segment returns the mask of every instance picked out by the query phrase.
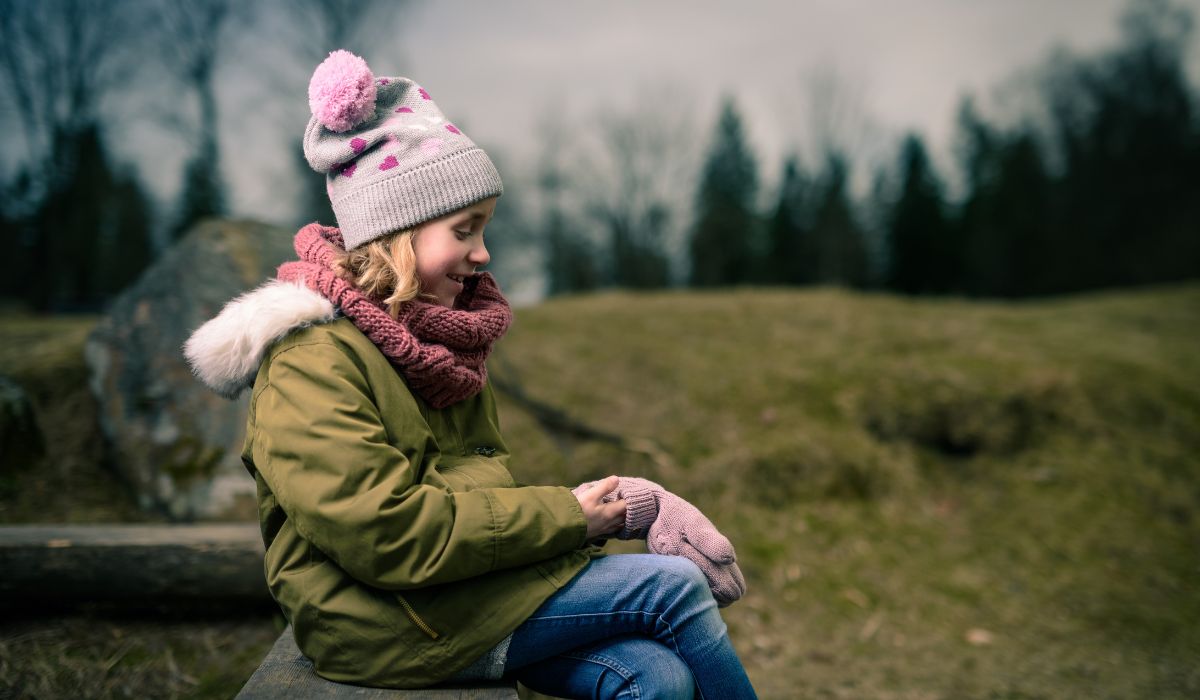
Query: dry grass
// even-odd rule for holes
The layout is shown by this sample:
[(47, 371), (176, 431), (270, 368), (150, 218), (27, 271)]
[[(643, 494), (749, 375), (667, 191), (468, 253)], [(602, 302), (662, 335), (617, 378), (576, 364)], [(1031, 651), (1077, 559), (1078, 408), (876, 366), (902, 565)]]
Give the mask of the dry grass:
[(163, 621), (133, 620), (82, 614), (0, 624), (0, 698), (231, 698), (254, 670), (279, 632), (278, 623), (267, 617), (247, 620), (169, 620)]
[(644, 459), (603, 447), (559, 441), (507, 406), (501, 410), (521, 478), (534, 483), (571, 483), (607, 473), (643, 473), (700, 504), (736, 542), (751, 594), (725, 612), (735, 642), (764, 698), (1182, 698), (1200, 695), (1200, 632), (1184, 621), (1200, 618), (1200, 590), (1195, 586), (1200, 510), (1200, 286), (1189, 286), (1022, 304), (983, 304), (952, 300), (914, 300), (831, 291), (745, 290), (729, 294), (614, 294), (554, 302), (522, 312), (500, 352), (530, 393), (567, 407), (576, 418), (613, 432), (654, 437), (680, 461), (679, 474), (666, 474)]

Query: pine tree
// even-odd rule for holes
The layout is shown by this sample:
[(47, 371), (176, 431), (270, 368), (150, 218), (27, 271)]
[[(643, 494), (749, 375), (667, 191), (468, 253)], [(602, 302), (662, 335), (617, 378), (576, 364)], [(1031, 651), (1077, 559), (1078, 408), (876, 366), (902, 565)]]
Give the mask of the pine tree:
[[(1017, 297), (1051, 292), (1073, 273), (1065, 263), (1071, 256), (1070, 233), (1054, 226), (1052, 203), (1056, 186), (1046, 171), (1040, 149), (1029, 131), (1019, 131), (1010, 136), (992, 135), (975, 147), (976, 169), (988, 174), (975, 182), (963, 207), (959, 228), (964, 244), (964, 290), (973, 295)], [(976, 139), (985, 132), (976, 128)]]
[(807, 260), (809, 267), (807, 274), (815, 283), (865, 287), (869, 280), (869, 265), (863, 230), (857, 221), (848, 190), (849, 171), (846, 160), (835, 152), (827, 156), (825, 169), (818, 181), (816, 189), (811, 255)]
[(104, 298), (109, 298), (123, 290), (135, 281), (154, 259), (151, 236), (153, 207), (133, 172), (119, 174), (114, 182), (109, 199), (111, 211), (105, 219), (112, 222), (112, 234), (101, 238), (102, 246), (98, 260), (99, 274), (99, 294)]
[(905, 138), (901, 150), (899, 166), (900, 178), (900, 193), (889, 219), (890, 272), (888, 287), (908, 294), (949, 292), (958, 288), (962, 267), (962, 253), (958, 242), (946, 220), (942, 188), (919, 135), (911, 134)]
[(777, 284), (803, 285), (813, 282), (811, 266), (807, 263), (812, 259), (812, 185), (802, 168), (797, 157), (793, 155), (786, 159), (783, 169), (778, 202), (768, 225), (768, 250), (766, 262), (766, 281)]
[(690, 242), (691, 268), (690, 282), (694, 286), (716, 286), (742, 283), (753, 280), (759, 273), (761, 261), (757, 255), (757, 225), (755, 206), (758, 178), (756, 162), (745, 141), (742, 123), (732, 99), (725, 99), (712, 144), (704, 165), (696, 199), (697, 217)]
[(150, 260), (149, 221), (148, 203), (133, 179), (115, 174), (104, 146), (100, 127), (91, 123), (76, 133), (60, 135), (56, 142), (56, 159), (63, 174), (57, 187), (49, 192), (28, 223), (37, 236), (32, 249), (35, 273), (31, 275), (27, 298), (35, 308), (43, 310), (95, 310), (139, 273)]
[(548, 295), (555, 295), (591, 290), (599, 287), (599, 272), (595, 263), (597, 257), (587, 241), (571, 234), (566, 218), (561, 211), (555, 208), (546, 213), (544, 239), (546, 243), (546, 271), (548, 282)]
[(1190, 11), (1167, 0), (1134, 0), (1122, 19), (1123, 42), (1117, 49), (1092, 60), (1061, 61), (1053, 67), (1043, 93), (1051, 109), (1054, 133), (1063, 167), (1061, 182), (1061, 228), (1075, 254), (1066, 270), (1062, 290), (1176, 280), (1200, 274), (1200, 237), (1196, 233), (1200, 210), (1196, 194), (1200, 189), (1200, 126), (1197, 122), (1196, 96), (1187, 79), (1186, 62), (1194, 19)]

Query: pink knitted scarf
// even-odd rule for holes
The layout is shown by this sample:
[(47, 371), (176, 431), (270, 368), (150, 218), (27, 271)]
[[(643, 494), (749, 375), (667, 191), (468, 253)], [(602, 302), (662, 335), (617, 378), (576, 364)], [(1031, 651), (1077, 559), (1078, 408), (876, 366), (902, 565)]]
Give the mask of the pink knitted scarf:
[(394, 365), (412, 389), (433, 407), (440, 409), (476, 395), (487, 382), (486, 360), (495, 341), (505, 333), (512, 320), (511, 310), (490, 273), (480, 273), (468, 278), (452, 309), (415, 299), (404, 304), (397, 319), (392, 319), (380, 302), (369, 297), (334, 272), (331, 266), (336, 250), (344, 246), (340, 230), (314, 223), (304, 227), (295, 235), (294, 246), (301, 261), (286, 262), (278, 268), (277, 277), (282, 280), (302, 283), (326, 298), (352, 321)]

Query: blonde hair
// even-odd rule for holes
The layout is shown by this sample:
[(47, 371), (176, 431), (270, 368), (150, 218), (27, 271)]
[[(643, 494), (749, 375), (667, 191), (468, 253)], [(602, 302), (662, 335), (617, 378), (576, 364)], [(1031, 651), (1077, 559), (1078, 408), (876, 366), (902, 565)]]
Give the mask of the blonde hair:
[(336, 274), (351, 283), (366, 295), (382, 301), (391, 317), (396, 318), (403, 304), (421, 295), (420, 284), (416, 269), (416, 255), (414, 245), (416, 229), (408, 229), (373, 240), (350, 251), (340, 252), (335, 255), (332, 267)]

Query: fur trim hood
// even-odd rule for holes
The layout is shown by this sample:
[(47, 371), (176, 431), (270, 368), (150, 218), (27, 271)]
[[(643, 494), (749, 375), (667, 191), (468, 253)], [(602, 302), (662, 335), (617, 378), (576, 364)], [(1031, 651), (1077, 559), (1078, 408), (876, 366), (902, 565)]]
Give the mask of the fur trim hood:
[(334, 320), (337, 314), (333, 305), (325, 297), (301, 284), (276, 280), (270, 281), (228, 302), (218, 315), (198, 328), (185, 343), (183, 352), (196, 378), (224, 398), (233, 399), (252, 384), (263, 357), (272, 344), (296, 329)]

